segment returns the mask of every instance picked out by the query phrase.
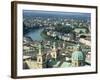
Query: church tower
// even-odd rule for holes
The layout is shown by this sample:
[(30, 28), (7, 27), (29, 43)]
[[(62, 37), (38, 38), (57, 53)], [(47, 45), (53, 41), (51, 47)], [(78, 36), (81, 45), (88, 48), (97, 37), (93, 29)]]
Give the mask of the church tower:
[(45, 62), (44, 55), (42, 53), (41, 48), (41, 44), (39, 44), (39, 52), (37, 56), (37, 66), (38, 68), (42, 68), (46, 66), (44, 64)]
[(63, 43), (63, 47), (62, 45), (63, 49), (64, 49), (66, 45), (65, 44), (65, 40)]
[(57, 55), (56, 45), (54, 41), (53, 46), (53, 48), (51, 53), (52, 59), (53, 57), (56, 61)]

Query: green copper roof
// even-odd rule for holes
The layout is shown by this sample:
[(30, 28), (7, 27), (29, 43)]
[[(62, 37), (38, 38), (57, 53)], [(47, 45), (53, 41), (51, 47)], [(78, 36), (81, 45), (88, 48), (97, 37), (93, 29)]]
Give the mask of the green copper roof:
[(80, 51), (76, 51), (72, 53), (72, 60), (84, 60), (84, 56), (82, 52)]

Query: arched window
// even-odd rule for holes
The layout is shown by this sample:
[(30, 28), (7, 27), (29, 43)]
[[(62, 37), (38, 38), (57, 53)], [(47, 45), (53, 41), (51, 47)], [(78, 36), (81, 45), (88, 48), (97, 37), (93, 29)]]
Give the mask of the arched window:
[(41, 59), (39, 59), (39, 62), (41, 62)]

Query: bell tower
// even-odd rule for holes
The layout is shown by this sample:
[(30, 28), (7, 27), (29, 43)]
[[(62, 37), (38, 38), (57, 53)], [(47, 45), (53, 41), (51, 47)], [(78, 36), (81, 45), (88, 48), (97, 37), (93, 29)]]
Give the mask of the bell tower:
[(37, 56), (37, 67), (39, 68), (43, 68), (43, 57), (41, 49), (41, 45), (40, 43), (38, 47), (39, 51), (39, 52)]
[(53, 46), (53, 48), (51, 53), (52, 59), (53, 57), (56, 61), (57, 55), (56, 45), (54, 41)]

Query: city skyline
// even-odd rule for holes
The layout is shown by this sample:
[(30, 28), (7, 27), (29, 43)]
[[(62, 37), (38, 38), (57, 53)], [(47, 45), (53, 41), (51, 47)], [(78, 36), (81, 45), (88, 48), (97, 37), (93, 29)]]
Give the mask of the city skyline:
[[(52, 17), (55, 16), (64, 17), (65, 15), (65, 17), (69, 15), (72, 16), (78, 15), (78, 16), (82, 17), (83, 16), (89, 18), (91, 17), (91, 14), (90, 13), (86, 13), (76, 12), (68, 12), (54, 11), (50, 11), (36, 10), (23, 10), (23, 17), (25, 14), (29, 15), (27, 14), (31, 14), (31, 16), (37, 16), (35, 15), (40, 16), (42, 15), (45, 16), (47, 15), (51, 17), (52, 15)], [(62, 16), (59, 16), (60, 15)]]

